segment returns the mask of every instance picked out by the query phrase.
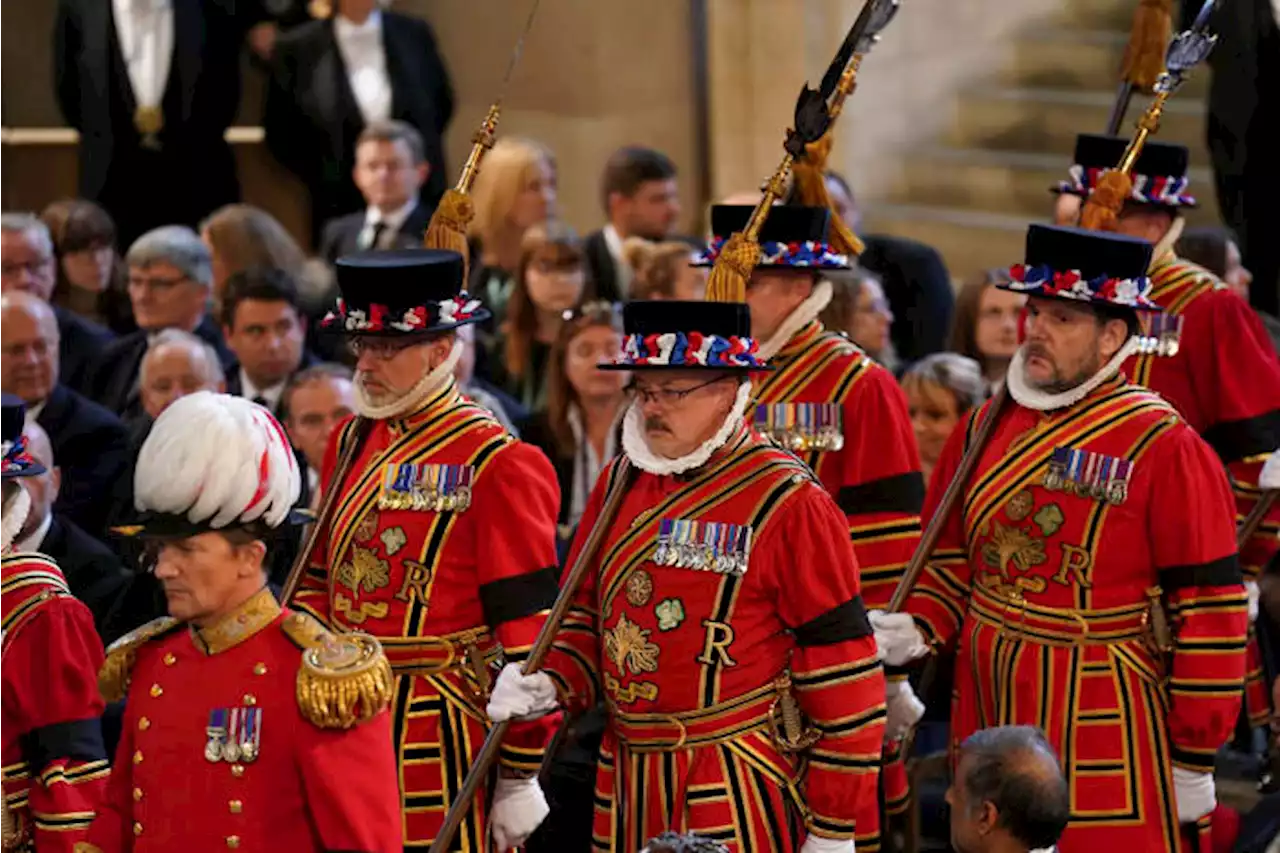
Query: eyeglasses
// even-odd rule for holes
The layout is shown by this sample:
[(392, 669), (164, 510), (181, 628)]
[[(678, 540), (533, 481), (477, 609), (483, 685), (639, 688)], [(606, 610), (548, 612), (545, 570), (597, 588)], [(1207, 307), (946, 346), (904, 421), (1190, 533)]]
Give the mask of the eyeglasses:
[(53, 260), (52, 258), (43, 258), (25, 263), (17, 263), (11, 262), (0, 265), (0, 275), (7, 277), (13, 277), (25, 272), (31, 275), (38, 275), (49, 267)]
[(721, 376), (685, 389), (658, 388), (654, 389), (642, 387), (633, 380), (624, 389), (628, 396), (645, 404), (659, 403), (666, 407), (682, 402), (694, 392), (725, 380), (727, 377)]
[(376, 359), (384, 361), (390, 360), (407, 349), (422, 342), (414, 339), (358, 337), (347, 341), (347, 349), (357, 360), (366, 353)]
[(127, 282), (128, 289), (143, 290), (168, 290), (188, 280), (187, 276), (168, 278), (149, 277), (130, 275)]

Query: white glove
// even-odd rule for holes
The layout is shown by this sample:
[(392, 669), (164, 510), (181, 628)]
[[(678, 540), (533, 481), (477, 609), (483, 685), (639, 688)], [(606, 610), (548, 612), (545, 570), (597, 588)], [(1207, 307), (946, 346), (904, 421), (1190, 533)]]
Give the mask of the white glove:
[(553, 683), (545, 673), (537, 672), (528, 676), (523, 675), (519, 665), (509, 662), (499, 674), (487, 706), (488, 717), (496, 723), (511, 719), (534, 719), (547, 713), (557, 707), (557, 694)]
[(887, 718), (885, 733), (885, 740), (893, 741), (903, 737), (922, 719), (926, 708), (924, 704), (919, 700), (909, 682), (904, 680), (886, 682), (886, 696)]
[(1260, 599), (1260, 591), (1259, 584), (1253, 580), (1247, 579), (1243, 581), (1247, 595), (1247, 609), (1250, 624), (1255, 623), (1259, 613)]
[(1259, 488), (1263, 490), (1275, 490), (1280, 489), (1280, 449), (1270, 454), (1261, 471), (1259, 479)]
[(505, 851), (523, 845), (550, 812), (537, 778), (513, 779), (499, 778), (496, 783), (494, 798), (491, 811), (490, 824), (491, 833), (498, 851)]
[(1198, 772), (1175, 766), (1172, 769), (1179, 823), (1190, 823), (1213, 811), (1216, 806), (1215, 784), (1212, 773)]
[(810, 833), (800, 848), (800, 853), (855, 853), (854, 841), (850, 839), (843, 840), (820, 837)]
[(888, 613), (878, 610), (870, 610), (868, 616), (873, 628), (880, 660), (891, 666), (903, 666), (929, 653), (929, 648), (910, 614), (900, 613)]

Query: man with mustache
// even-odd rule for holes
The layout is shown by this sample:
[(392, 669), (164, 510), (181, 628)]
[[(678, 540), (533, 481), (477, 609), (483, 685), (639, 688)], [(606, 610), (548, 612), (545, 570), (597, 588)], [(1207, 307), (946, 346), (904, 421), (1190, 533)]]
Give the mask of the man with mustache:
[[(689, 831), (738, 851), (854, 853), (854, 839), (877, 834), (877, 778), (884, 720), (884, 684), (860, 594), (858, 570), (843, 514), (803, 462), (750, 429), (751, 374), (765, 369), (750, 334), (749, 309), (739, 302), (631, 302), (624, 310), (624, 351), (603, 369), (632, 371), (631, 403), (623, 422), (623, 455), (605, 470), (592, 493), (570, 555), (571, 565), (598, 524), (606, 526), (543, 671), (527, 676), (509, 664), (501, 673), (488, 708), (492, 720), (519, 719), (562, 705), (578, 711), (604, 700), (609, 718), (597, 770), (593, 840), (613, 851), (636, 850), (665, 829)], [(604, 519), (604, 508), (616, 500), (617, 512)]]
[[(793, 452), (811, 468), (844, 514), (860, 572), (863, 599), (869, 607), (885, 606), (921, 536), (920, 513), (924, 498), (924, 484), (906, 397), (893, 375), (845, 336), (825, 329), (818, 316), (832, 300), (832, 284), (822, 277), (827, 272), (849, 270), (849, 260), (828, 246), (829, 214), (825, 208), (787, 205), (773, 207), (760, 233), (761, 256), (745, 291), (753, 336), (759, 341), (760, 354), (775, 370), (758, 381), (753, 391), (753, 425)], [(907, 807), (908, 785), (901, 754), (903, 732), (894, 732), (885, 747), (884, 790), (887, 814), (898, 815)], [(694, 260), (695, 265), (712, 266), (728, 236), (745, 228), (754, 207), (718, 204), (712, 208), (713, 243)], [(887, 701), (905, 709), (921, 707), (903, 673), (890, 673)], [(870, 837), (858, 840), (870, 847)]]
[[(1184, 230), (1183, 210), (1197, 206), (1188, 189), (1188, 150), (1180, 145), (1148, 141), (1134, 167), (1134, 188), (1118, 217), (1117, 232), (1146, 240), (1155, 246), (1149, 273), (1152, 283), (1151, 299), (1163, 310), (1142, 322), (1143, 345), (1122, 367), (1127, 377), (1163, 396), (1214, 449), (1232, 477), (1238, 522), (1249, 514), (1261, 494), (1258, 484), (1262, 465), (1280, 444), (1280, 361), (1257, 314), (1207, 270), (1177, 256), (1173, 248)], [(1129, 141), (1125, 138), (1081, 133), (1077, 140), (1070, 176), (1056, 187), (1061, 196), (1088, 199), (1103, 171), (1118, 164)], [(1278, 502), (1239, 554), (1256, 616), (1257, 580), (1280, 547), (1280, 506)], [(1250, 639), (1246, 686), (1246, 711), (1253, 727), (1263, 726), (1270, 717), (1269, 697), (1257, 643)]]
[[(527, 654), (557, 594), (555, 535), (560, 494), (552, 467), (540, 450), (514, 439), (487, 410), (466, 400), (457, 389), (453, 371), (461, 352), (456, 329), (486, 319), (490, 313), (463, 291), (464, 260), (458, 253), (427, 250), (368, 251), (338, 259), (336, 269), (341, 298), (322, 323), (322, 330), (345, 335), (356, 364), (353, 398), (361, 422), (350, 420), (331, 437), (320, 477), (324, 491), (336, 490), (334, 516), (321, 535), (294, 603), (336, 629), (364, 631), (381, 639), (398, 680), (393, 705), (393, 748), (400, 771), (406, 849), (425, 849), (434, 838), (485, 734), (484, 708), (496, 662), (518, 662)], [(479, 796), (459, 832), (469, 850), (484, 850), (492, 839), (500, 851), (520, 845), (548, 812), (536, 775), (558, 714), (513, 726), (500, 757), (500, 771), (489, 800)], [(336, 462), (352, 441), (359, 442), (353, 466), (336, 482)]]
[[(1026, 338), (1006, 374), (1010, 396), (902, 613), (870, 612), (884, 662), (899, 666), (954, 645), (957, 657), (952, 743), (992, 724), (1040, 726), (1062, 760), (1070, 789), (1071, 820), (1059, 846), (1064, 853), (1105, 849), (1187, 850), (1215, 807), (1213, 755), (1231, 733), (1239, 707), (1247, 618), (1228, 481), (1214, 452), (1163, 398), (1126, 380), (1120, 368), (1139, 346), (1137, 312), (1159, 310), (1151, 299), (1150, 244), (1128, 236), (1033, 224), (1027, 235), (1026, 263), (1012, 267), (1006, 289), (1029, 295)], [(936, 511), (940, 494), (955, 474), (989, 402), (952, 434), (935, 471), (926, 517)]]
[(285, 526), (302, 521), (292, 510), (300, 490), (300, 470), (282, 427), (264, 407), (238, 397), (202, 391), (178, 399), (158, 417), (142, 448), (134, 479), (139, 524), (119, 532), (143, 538), (170, 615), (150, 622), (112, 644), (97, 680), (104, 699), (113, 703), (127, 697), (120, 740), (103, 803), (77, 853), (113, 853), (225, 849), (397, 853), (401, 850), (396, 765), (387, 750), (392, 675), (380, 646), (372, 637), (332, 634), (310, 616), (280, 607), (267, 585), (267, 556)]

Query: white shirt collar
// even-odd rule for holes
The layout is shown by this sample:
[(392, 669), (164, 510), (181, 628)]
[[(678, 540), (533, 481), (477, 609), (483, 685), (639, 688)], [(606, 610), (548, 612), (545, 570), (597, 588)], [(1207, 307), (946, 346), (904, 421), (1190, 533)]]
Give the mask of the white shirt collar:
[(349, 39), (353, 37), (368, 36), (372, 34), (381, 32), (382, 18), (380, 10), (374, 9), (362, 24), (356, 24), (340, 14), (334, 16), (334, 28), (335, 36), (341, 40)]
[(366, 209), (365, 228), (371, 228), (381, 222), (389, 231), (398, 232), (417, 206), (419, 200), (413, 196), (400, 208), (385, 215), (379, 208), (371, 205)]
[(278, 405), (279, 400), (288, 381), (281, 382), (268, 388), (257, 388), (241, 366), (239, 373), (243, 398), (250, 400), (260, 397), (266, 400), (274, 413)]
[(615, 266), (620, 294), (624, 297), (629, 295), (633, 271), (623, 258), (623, 239), (612, 223), (608, 223), (603, 227), (602, 232), (606, 245)]
[(26, 425), (36, 422), (45, 407), (47, 403), (47, 398), (38, 403), (31, 405), (26, 409), (25, 420)]
[(28, 536), (16, 541), (14, 551), (19, 552), (39, 552), (52, 523), (53, 517), (52, 511), (46, 513), (42, 523)]

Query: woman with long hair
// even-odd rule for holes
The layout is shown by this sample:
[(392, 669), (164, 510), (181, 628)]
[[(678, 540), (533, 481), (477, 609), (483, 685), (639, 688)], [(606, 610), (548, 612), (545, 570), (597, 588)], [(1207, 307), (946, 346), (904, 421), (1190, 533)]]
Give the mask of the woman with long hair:
[(89, 200), (67, 199), (54, 202), (45, 208), (40, 217), (51, 233), (57, 266), (57, 280), (51, 302), (103, 325), (120, 335), (136, 330), (126, 284), (127, 272), (116, 245), (117, 233), (114, 221), (105, 209)]
[(477, 178), (472, 193), (475, 214), (471, 228), (473, 262), (469, 289), (492, 311), (495, 325), (501, 325), (522, 255), (522, 242), (525, 232), (533, 226), (542, 224), (556, 215), (557, 189), (557, 168), (554, 156), (546, 146), (534, 140), (515, 137), (502, 137), (486, 156), (483, 169)]
[(989, 269), (980, 276), (965, 283), (958, 293), (952, 331), (950, 350), (973, 359), (979, 364), (988, 386), (993, 388), (1003, 380), (1010, 361), (1019, 344), (1018, 333), (1021, 314), (1026, 302), (1025, 296), (995, 287), (1008, 281), (1007, 271), (1002, 269)]
[(301, 306), (306, 313), (311, 314), (310, 306), (324, 304), (330, 282), (328, 276), (318, 271), (322, 264), (311, 263), (299, 245), (278, 220), (264, 210), (248, 204), (231, 204), (218, 209), (203, 221), (200, 230), (201, 237), (210, 250), (213, 275), (213, 291), (215, 303), (219, 302), (227, 281), (232, 275), (254, 268), (269, 268), (283, 270), (298, 283)]
[(524, 235), (506, 317), (500, 326), (501, 334), (492, 350), (493, 376), (496, 383), (532, 412), (541, 408), (544, 398), (546, 367), (551, 348), (562, 326), (564, 313), (580, 302), (586, 287), (586, 266), (581, 244), (573, 230), (563, 223), (552, 221), (528, 229)]

